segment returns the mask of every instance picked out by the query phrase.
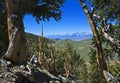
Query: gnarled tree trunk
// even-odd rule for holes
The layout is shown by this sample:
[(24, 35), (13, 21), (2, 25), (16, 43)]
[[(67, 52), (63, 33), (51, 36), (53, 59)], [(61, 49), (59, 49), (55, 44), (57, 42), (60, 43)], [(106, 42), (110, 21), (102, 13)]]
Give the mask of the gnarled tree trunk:
[(11, 61), (16, 63), (17, 64), (24, 63), (22, 62), (26, 61), (27, 56), (26, 55), (26, 47), (25, 42), (26, 44), (25, 35), (23, 21), (23, 17), (21, 11), (20, 13), (20, 9), (19, 5), (20, 6), (19, 2), (18, 2), (15, 0), (5, 0), (7, 12), (7, 20), (8, 32), (9, 42), (9, 46), (7, 51), (5, 55), (5, 59), (7, 59)]
[(88, 20), (91, 27), (91, 31), (92, 30), (95, 41), (97, 49), (97, 54), (96, 58), (97, 56), (97, 61), (99, 68), (100, 72), (103, 76), (104, 78), (104, 74), (103, 71), (105, 70), (104, 65), (105, 67), (105, 63), (103, 55), (103, 51), (102, 47), (98, 33), (98, 32), (93, 21), (89, 11), (88, 10), (88, 9), (85, 4), (84, 4), (82, 0), (79, 0), (80, 3), (86, 15)]

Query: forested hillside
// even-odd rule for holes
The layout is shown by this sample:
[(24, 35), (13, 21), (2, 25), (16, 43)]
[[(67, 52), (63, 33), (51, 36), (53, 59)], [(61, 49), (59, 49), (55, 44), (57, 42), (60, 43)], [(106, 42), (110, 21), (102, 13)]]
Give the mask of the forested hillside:
[[(91, 45), (92, 39), (89, 39), (81, 41), (75, 41), (67, 39), (63, 40), (58, 40), (45, 38), (45, 41), (50, 44), (51, 42), (51, 44), (55, 44), (55, 48), (57, 49), (61, 49), (65, 48), (66, 44), (66, 43), (70, 43), (77, 52), (79, 52), (80, 56), (86, 61), (89, 61), (89, 57), (88, 54), (90, 52), (90, 48), (93, 46)], [(38, 50), (37, 47), (38, 49), (39, 41), (39, 36), (33, 34), (27, 33), (26, 32), (27, 45), (30, 46), (30, 45), (35, 48), (30, 51), (33, 51), (34, 54), (34, 51)]]
[[(77, 2), (82, 10), (79, 15), (87, 16), (84, 18), (88, 21), (92, 34), (92, 38), (87, 40), (81, 41), (72, 41), (67, 39), (65, 40), (53, 40), (45, 38), (44, 37), (43, 24), (42, 27), (41, 36), (37, 36), (32, 34), (26, 33), (25, 34), (24, 19), (25, 15), (30, 15), (34, 18), (36, 23), (48, 22), (53, 19), (58, 23), (62, 18), (62, 13), (66, 11), (62, 11), (62, 8), (66, 0), (0, 0), (0, 82), (3, 83), (119, 83), (120, 81), (120, 0), (79, 0)], [(76, 22), (80, 21), (74, 20), (70, 20), (74, 23), (65, 22), (75, 28)], [(32, 25), (35, 29), (35, 25), (31, 23), (31, 18), (28, 23), (30, 28)], [(78, 25), (87, 25), (82, 22), (78, 23)], [(68, 5), (67, 3), (68, 9), (66, 9), (71, 11), (69, 3)], [(63, 29), (67, 31), (66, 27), (66, 23)], [(81, 29), (85, 30), (85, 26)], [(53, 26), (58, 26), (57, 23)], [(72, 14), (73, 12), (66, 14)], [(58, 32), (55, 30), (50, 30), (54, 31)], [(83, 19), (78, 17), (76, 18)], [(68, 16), (70, 15), (65, 15)]]
[[(62, 75), (64, 77), (68, 80), (69, 79), (73, 79), (77, 81), (77, 80), (85, 78), (86, 80), (87, 72), (86, 68), (87, 66), (85, 60), (84, 60), (86, 56), (89, 51), (86, 51), (86, 55), (82, 55), (85, 57), (83, 58), (81, 57), (79, 52), (81, 52), (77, 49), (79, 49), (78, 43), (79, 45), (83, 45), (84, 47), (86, 43), (87, 45), (91, 39), (90, 40), (82, 41), (82, 43), (80, 44), (80, 42), (77, 43), (77, 41), (67, 40), (52, 40), (47, 38), (43, 38), (43, 40), (42, 38), (32, 34), (28, 33), (26, 33), (27, 44), (28, 50), (28, 54), (30, 55), (29, 57), (33, 56), (34, 55), (38, 55), (39, 51), (39, 40), (38, 40), (39, 38), (42, 39), (41, 41), (45, 41), (41, 44), (45, 44), (42, 47), (43, 50), (42, 51), (44, 54), (43, 60), (44, 58), (44, 60), (42, 64), (41, 65), (51, 73), (56, 76)], [(91, 49), (89, 48), (88, 48), (89, 50)], [(85, 70), (85, 71), (82, 70), (86, 69)], [(83, 81), (85, 81), (84, 79)]]

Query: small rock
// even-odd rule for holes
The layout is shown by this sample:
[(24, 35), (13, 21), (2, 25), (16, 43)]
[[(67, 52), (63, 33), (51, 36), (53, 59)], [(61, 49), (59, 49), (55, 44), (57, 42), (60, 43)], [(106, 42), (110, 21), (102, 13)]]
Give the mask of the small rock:
[(4, 75), (0, 74), (0, 78), (4, 77), (2, 76)]
[(24, 65), (20, 65), (21, 70), (22, 69), (25, 69), (25, 66)]
[(7, 65), (13, 64), (9, 61), (7, 61)]
[(12, 81), (16, 81), (16, 79), (14, 78), (12, 78)]

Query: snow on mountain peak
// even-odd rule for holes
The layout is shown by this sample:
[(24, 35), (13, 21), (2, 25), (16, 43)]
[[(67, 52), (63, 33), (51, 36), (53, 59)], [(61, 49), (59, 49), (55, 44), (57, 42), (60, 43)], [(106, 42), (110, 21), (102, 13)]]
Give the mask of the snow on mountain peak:
[(60, 35), (55, 35), (57, 34), (53, 35), (55, 34), (51, 35), (48, 35), (46, 36), (47, 38), (56, 39), (56, 38), (61, 39), (69, 39), (78, 41), (83, 40), (90, 38), (92, 38), (92, 34), (87, 32), (81, 32), (83, 33), (77, 32), (75, 33), (68, 33)]

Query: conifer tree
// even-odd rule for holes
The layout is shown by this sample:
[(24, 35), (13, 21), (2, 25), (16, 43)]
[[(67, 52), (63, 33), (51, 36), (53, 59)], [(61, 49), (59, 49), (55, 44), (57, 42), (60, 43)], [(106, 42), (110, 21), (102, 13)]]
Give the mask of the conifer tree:
[(66, 52), (66, 56), (65, 59), (66, 57), (65, 62), (66, 65), (64, 65), (65, 71), (67, 75), (68, 73), (68, 77), (67, 78), (71, 76), (75, 76), (74, 79), (75, 80), (81, 80), (85, 82), (86, 83), (87, 83), (87, 68), (85, 62), (80, 56), (80, 54), (76, 52), (77, 51), (73, 48), (72, 44), (71, 44), (68, 42), (67, 41), (65, 52)]
[(91, 48), (91, 52), (89, 54), (90, 61), (88, 62), (90, 63), (89, 70), (89, 79), (88, 83), (103, 83), (103, 78), (102, 78), (98, 68), (98, 65), (96, 59), (96, 49), (95, 48)]
[[(24, 15), (29, 14), (31, 14), (34, 18), (35, 16), (36, 21), (39, 22), (42, 20), (45, 21), (45, 20), (49, 21), (51, 17), (52, 18), (53, 18), (57, 21), (61, 19), (61, 13), (62, 13), (60, 9), (60, 8), (64, 2), (64, 0), (50, 0), (52, 1), (46, 0), (0, 0), (0, 8), (2, 8), (2, 10), (7, 12), (8, 13), (4, 14), (7, 21), (7, 22), (5, 21), (6, 25), (7, 23), (8, 31), (8, 35), (9, 41), (10, 43), (7, 51), (4, 57), (4, 58), (16, 63), (21, 63), (25, 61), (27, 57), (26, 54), (26, 45), (25, 45), (26, 43), (24, 29), (23, 19)], [(18, 45), (19, 43), (19, 47)]]
[[(108, 46), (107, 44), (109, 43), (110, 47), (111, 45), (115, 53), (119, 54), (118, 51), (120, 51), (120, 43), (119, 38), (120, 38), (119, 36), (118, 38), (119, 34), (114, 34), (118, 31), (115, 30), (118, 30), (119, 32), (120, 29), (116, 28), (114, 28), (114, 25), (116, 25), (112, 22), (115, 22), (118, 27), (120, 22), (119, 20), (120, 16), (120, 13), (117, 12), (120, 10), (120, 7), (118, 5), (120, 2), (119, 0), (114, 0), (116, 1), (110, 0), (79, 0), (80, 3), (87, 17), (92, 30), (95, 42), (97, 49), (97, 54), (98, 52), (96, 59), (97, 57), (97, 62), (102, 75), (103, 76), (105, 76), (103, 72), (103, 71), (107, 69), (107, 67), (104, 67), (105, 63), (105, 58), (106, 56), (103, 45), (107, 45)], [(109, 53), (108, 53), (108, 54), (112, 55)]]
[(105, 63), (103, 53), (102, 43), (101, 43), (100, 39), (97, 28), (92, 16), (93, 14), (92, 15), (91, 10), (89, 10), (88, 6), (84, 3), (88, 1), (80, 0), (79, 1), (87, 17), (89, 23), (91, 27), (92, 33), (93, 31), (93, 35), (95, 42), (95, 44), (97, 49), (97, 53), (96, 57), (99, 69), (103, 77), (104, 77), (103, 73), (104, 69), (105, 71), (106, 69), (104, 66)]

